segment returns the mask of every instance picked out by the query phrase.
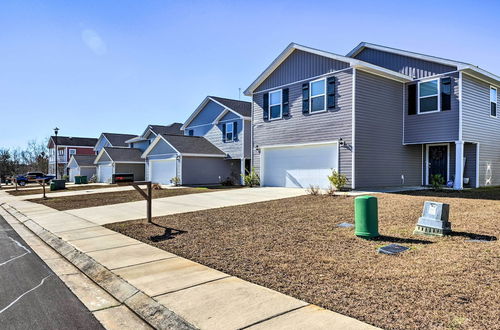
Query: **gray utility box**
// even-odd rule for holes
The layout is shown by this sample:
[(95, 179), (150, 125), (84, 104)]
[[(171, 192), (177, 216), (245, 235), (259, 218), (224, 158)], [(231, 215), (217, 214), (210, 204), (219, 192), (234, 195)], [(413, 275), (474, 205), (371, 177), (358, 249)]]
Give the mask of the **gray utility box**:
[(442, 203), (429, 201), (424, 202), (424, 208), (422, 216), (419, 219), (414, 231), (414, 234), (419, 234), (441, 236), (448, 235), (451, 231), (451, 223), (447, 220), (449, 220), (449, 204)]

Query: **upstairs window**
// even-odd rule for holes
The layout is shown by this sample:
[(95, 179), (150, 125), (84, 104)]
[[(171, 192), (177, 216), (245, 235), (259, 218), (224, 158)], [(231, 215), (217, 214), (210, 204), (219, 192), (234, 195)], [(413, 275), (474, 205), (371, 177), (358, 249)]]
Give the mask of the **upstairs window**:
[(495, 87), (491, 87), (490, 90), (490, 115), (493, 117), (497, 117), (497, 105), (498, 101), (497, 94), (497, 90)]
[(439, 111), (440, 107), (440, 103), (439, 94), (440, 94), (439, 87), (439, 79), (432, 80), (423, 82), (419, 82), (419, 92), (418, 113), (426, 113), (435, 112)]
[(279, 91), (274, 91), (269, 93), (269, 118), (270, 120), (282, 118), (282, 90), (277, 90)]
[(194, 131), (195, 130), (191, 129), (189, 130), (188, 131), (188, 135), (190, 136), (194, 136)]
[(70, 157), (71, 155), (75, 155), (76, 153), (76, 149), (70, 149), (68, 150), (69, 152)]
[(233, 141), (234, 137), (234, 134), (233, 129), (234, 131), (233, 123), (231, 122), (227, 123), (226, 122), (225, 136), (225, 140), (228, 141)]
[(60, 156), (64, 156), (64, 149), (58, 149), (58, 155)]
[(310, 112), (317, 112), (326, 110), (326, 87), (325, 85), (326, 79), (322, 79), (310, 82)]

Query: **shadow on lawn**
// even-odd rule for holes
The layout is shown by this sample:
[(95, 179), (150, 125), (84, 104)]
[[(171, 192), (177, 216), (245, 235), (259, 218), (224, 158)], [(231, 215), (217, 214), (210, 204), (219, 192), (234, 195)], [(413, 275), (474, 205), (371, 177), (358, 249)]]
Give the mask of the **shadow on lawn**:
[(176, 236), (182, 234), (187, 233), (187, 231), (182, 230), (164, 226), (153, 222), (151, 222), (152, 225), (165, 229), (165, 231), (163, 235), (159, 235), (151, 236), (148, 238), (153, 242), (159, 242), (167, 240), (172, 239)]
[(468, 189), (459, 191), (453, 190), (438, 190), (440, 191), (428, 190), (404, 191), (395, 193), (395, 194), (413, 196), (432, 197), (455, 198), (473, 199), (494, 200), (500, 200), (500, 186), (493, 186), (491, 187), (485, 187), (474, 189)]
[(491, 241), (496, 241), (497, 239), (497, 237), (488, 235), (476, 234), (475, 233), (461, 232), (452, 231), (450, 234), (450, 236), (457, 236), (466, 238), (472, 240)]
[(429, 244), (434, 243), (434, 242), (426, 240), (417, 239), (405, 238), (396, 237), (383, 235), (379, 235), (381, 236), (370, 238), (369, 240), (375, 241), (386, 242), (394, 243), (411, 244)]

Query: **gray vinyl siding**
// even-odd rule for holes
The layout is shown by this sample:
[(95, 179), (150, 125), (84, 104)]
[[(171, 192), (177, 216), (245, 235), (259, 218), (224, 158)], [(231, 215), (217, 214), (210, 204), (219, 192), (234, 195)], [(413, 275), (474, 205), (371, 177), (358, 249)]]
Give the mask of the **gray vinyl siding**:
[[(208, 102), (205, 106), (189, 124), (189, 126), (195, 126), (208, 124), (213, 122), (219, 115), (224, 109), (224, 107), (212, 101), (208, 101)], [(186, 130), (191, 129), (193, 128), (191, 127), (187, 127)]]
[[(350, 149), (352, 145), (352, 69), (333, 74), (336, 78), (336, 107), (330, 111), (306, 115), (302, 114), (302, 85), (305, 81), (289, 85), (289, 95), (290, 115), (286, 118), (270, 121), (263, 121), (263, 93), (257, 93), (253, 95), (253, 109), (252, 113), (253, 133), (253, 149), (252, 165), (258, 174), (260, 170), (260, 152), (255, 151), (255, 146), (263, 147), (271, 145), (312, 143), (316, 142), (336, 140), (342, 138), (345, 142), (346, 146), (339, 151), (339, 171), (347, 176), (350, 184), (352, 180), (352, 153)], [(315, 71), (311, 76), (326, 72)], [(282, 81), (275, 81), (276, 85), (281, 85)]]
[(349, 67), (349, 63), (339, 61), (300, 50), (294, 50), (292, 54), (266, 79), (259, 85), (255, 91), (256, 92), (299, 81), (304, 79), (308, 79), (316, 76), (344, 69)]
[[(162, 139), (160, 139), (158, 143), (154, 146), (148, 154), (148, 157), (155, 155), (165, 155), (176, 154), (177, 152), (167, 143)], [(169, 158), (167, 157), (161, 157), (164, 158)]]
[(110, 163), (112, 161), (105, 152), (100, 158), (98, 163), (96, 164), (103, 164)]
[(240, 171), (240, 160), (226, 160), (222, 158), (208, 157), (182, 157), (182, 185), (189, 185), (218, 184), (222, 181), (226, 180), (226, 178), (231, 178), (235, 184), (239, 183)]
[(143, 181), (145, 178), (145, 164), (137, 164), (119, 163), (115, 163), (114, 169), (114, 173), (133, 173), (134, 175), (134, 180), (137, 181)]
[[(454, 141), (458, 140), (459, 132), (459, 81), (458, 74), (451, 74), (452, 82), (451, 110), (429, 113), (425, 113), (412, 115), (408, 115), (408, 102), (405, 89), (405, 108), (404, 137), (404, 144), (411, 144), (430, 143)], [(408, 84), (405, 88), (407, 89)]]
[(454, 71), (458, 68), (454, 66), (450, 66), (401, 55), (369, 48), (366, 48), (354, 57), (354, 58), (373, 64), (395, 71), (408, 75), (416, 79), (443, 73)]
[(403, 146), (402, 142), (403, 100), (403, 84), (392, 80), (357, 70), (356, 77), (355, 124), (355, 182), (356, 188), (362, 188), (388, 186), (398, 186), (403, 185), (402, 175), (404, 177), (404, 185), (420, 185), (422, 180), (422, 153), (420, 145)]
[[(204, 137), (210, 142), (221, 150), (228, 155), (229, 158), (235, 158), (235, 159), (243, 157), (243, 145), (244, 141), (242, 133), (243, 129), (243, 120), (240, 119), (236, 120), (231, 120), (220, 123), (216, 125), (212, 125), (209, 130), (205, 133)], [(229, 122), (237, 122), (237, 130), (236, 139), (233, 141), (229, 141), (223, 142), (222, 129), (223, 124)]]
[[(489, 93), (490, 85), (463, 73), (462, 91), (463, 95), (462, 114), (463, 140), (467, 142), (473, 142), (480, 143), (479, 158), (479, 182), (480, 186), (493, 185), (500, 185), (500, 115), (496, 118), (490, 117), (490, 98)], [(496, 87), (500, 90), (500, 86)]]
[(146, 140), (148, 141), (143, 141), (137, 142), (130, 144), (131, 149), (132, 148), (136, 148), (139, 149), (143, 151), (150, 145), (150, 140)]

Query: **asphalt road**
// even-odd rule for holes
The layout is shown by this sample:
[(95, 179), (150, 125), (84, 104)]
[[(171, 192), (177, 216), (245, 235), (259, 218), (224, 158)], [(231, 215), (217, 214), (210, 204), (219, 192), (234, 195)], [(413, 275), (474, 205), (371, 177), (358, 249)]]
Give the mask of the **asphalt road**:
[(30, 248), (5, 220), (0, 215), (0, 329), (104, 329), (92, 314), (38, 256)]

